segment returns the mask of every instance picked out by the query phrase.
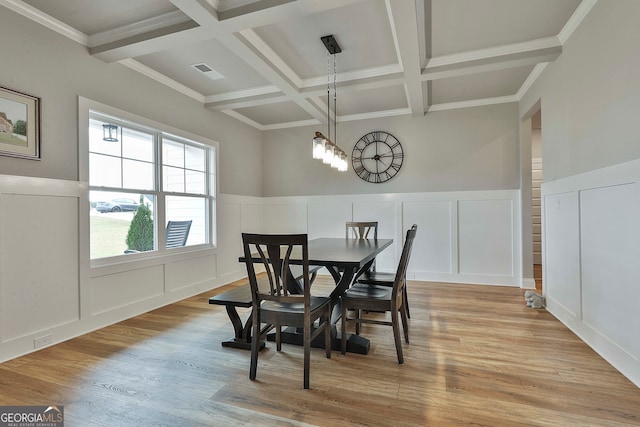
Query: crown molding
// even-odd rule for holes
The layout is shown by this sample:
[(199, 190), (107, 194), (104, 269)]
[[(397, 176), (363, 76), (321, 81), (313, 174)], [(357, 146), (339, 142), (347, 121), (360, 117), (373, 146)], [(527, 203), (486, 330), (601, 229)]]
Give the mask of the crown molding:
[(526, 93), (531, 87), (535, 82), (549, 63), (543, 63), (535, 66), (525, 81), (521, 86), (515, 96), (518, 100), (518, 101), (522, 99)]
[(563, 45), (566, 43), (569, 38), (581, 23), (598, 1), (599, 0), (583, 0), (581, 2), (563, 28), (558, 35), (558, 38)]
[(0, 5), (5, 7), (27, 18), (44, 26), (49, 29), (58, 33), (72, 40), (85, 46), (88, 46), (88, 36), (72, 27), (42, 12), (19, 0), (0, 0)]

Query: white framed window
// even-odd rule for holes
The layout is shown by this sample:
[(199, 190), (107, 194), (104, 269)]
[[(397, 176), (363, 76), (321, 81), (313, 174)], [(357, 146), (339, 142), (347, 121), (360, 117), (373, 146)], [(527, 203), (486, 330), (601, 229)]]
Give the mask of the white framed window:
[[(89, 257), (91, 261), (107, 259), (114, 262), (119, 257), (127, 261), (135, 257), (144, 257), (215, 246), (216, 162), (217, 144), (200, 137), (187, 134), (109, 107), (88, 106), (88, 128), (86, 145), (87, 155), (86, 169), (81, 165), (81, 178), (85, 174), (89, 185)], [(166, 229), (171, 222), (171, 230)]]

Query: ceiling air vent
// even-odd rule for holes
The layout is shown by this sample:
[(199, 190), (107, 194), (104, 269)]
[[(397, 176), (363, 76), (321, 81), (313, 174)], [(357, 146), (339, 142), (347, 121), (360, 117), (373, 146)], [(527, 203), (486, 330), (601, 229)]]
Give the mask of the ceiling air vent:
[(199, 63), (197, 64), (192, 64), (191, 66), (202, 73), (209, 78), (213, 80), (215, 80), (224, 78), (224, 76), (206, 64), (204, 63)]

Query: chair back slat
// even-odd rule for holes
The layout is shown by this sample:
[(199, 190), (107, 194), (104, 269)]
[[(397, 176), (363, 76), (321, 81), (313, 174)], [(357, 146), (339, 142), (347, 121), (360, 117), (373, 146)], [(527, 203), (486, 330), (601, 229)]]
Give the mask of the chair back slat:
[(406, 273), (411, 254), (414, 239), (417, 232), (417, 225), (413, 224), (411, 228), (407, 231), (401, 256), (396, 273), (393, 288), (392, 298), (400, 304), (400, 300), (402, 297), (402, 292), (406, 284)]
[[(273, 235), (242, 233), (245, 258), (250, 285), (256, 303), (266, 300), (285, 302), (300, 301), (308, 305), (310, 293), (310, 288), (307, 241), (307, 234), (301, 234)], [(299, 288), (298, 282), (293, 278), (290, 272), (291, 259), (294, 254), (302, 256), (303, 276), (302, 274), (303, 289)], [(269, 284), (269, 289), (259, 287), (254, 264), (252, 258), (258, 257), (265, 271)]]
[[(355, 238), (361, 240), (371, 238), (377, 241), (377, 234), (378, 222), (370, 221), (368, 222), (346, 222), (346, 238)], [(372, 234), (370, 237), (370, 232)]]
[(187, 221), (168, 221), (166, 231), (166, 248), (172, 248), (185, 246), (189, 233), (192, 222), (192, 219)]

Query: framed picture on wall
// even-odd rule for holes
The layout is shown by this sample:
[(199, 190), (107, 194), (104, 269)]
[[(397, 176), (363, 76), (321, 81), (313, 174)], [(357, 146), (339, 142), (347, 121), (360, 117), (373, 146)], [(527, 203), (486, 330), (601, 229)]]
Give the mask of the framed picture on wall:
[(0, 155), (24, 158), (35, 160), (40, 160), (40, 98), (19, 92), (0, 86)]

